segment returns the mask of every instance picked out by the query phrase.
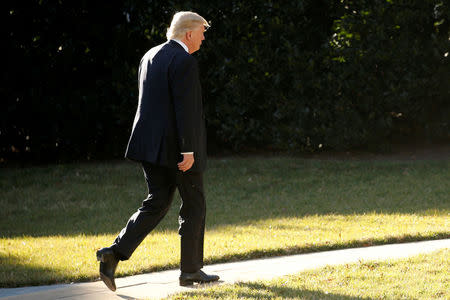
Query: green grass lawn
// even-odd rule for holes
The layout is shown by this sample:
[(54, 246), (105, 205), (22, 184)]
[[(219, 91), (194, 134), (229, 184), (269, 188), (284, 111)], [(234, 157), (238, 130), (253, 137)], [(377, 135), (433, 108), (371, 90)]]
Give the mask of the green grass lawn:
[(450, 250), (446, 249), (435, 253), (413, 257), (407, 259), (378, 262), (363, 262), (338, 266), (331, 266), (294, 275), (281, 277), (274, 280), (238, 283), (234, 285), (215, 286), (193, 292), (174, 295), (169, 299), (321, 299), (325, 300), (348, 299), (450, 299), (450, 284), (448, 272), (450, 268)]
[[(205, 238), (205, 261), (209, 263), (323, 250), (404, 241), (450, 237), (450, 160), (422, 161), (325, 161), (288, 157), (260, 157), (211, 159), (205, 177), (207, 204), (207, 230)], [(98, 263), (95, 259), (95, 249), (109, 245), (147, 194), (146, 185), (140, 167), (132, 162), (102, 162), (0, 170), (0, 286), (5, 287), (98, 279)], [(130, 260), (119, 264), (117, 275), (121, 276), (178, 267), (179, 259), (179, 244), (177, 216), (180, 200), (176, 199), (168, 215), (151, 235), (146, 238)]]

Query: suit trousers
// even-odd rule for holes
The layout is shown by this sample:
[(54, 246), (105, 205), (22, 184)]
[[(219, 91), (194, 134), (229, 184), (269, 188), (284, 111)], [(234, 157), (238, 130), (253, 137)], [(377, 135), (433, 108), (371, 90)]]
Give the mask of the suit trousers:
[(148, 234), (152, 231), (168, 212), (174, 196), (175, 190), (177, 187), (182, 200), (182, 204), (179, 213), (179, 234), (181, 237), (181, 271), (190, 273), (200, 270), (203, 266), (203, 251), (205, 224), (206, 207), (203, 186), (203, 173), (188, 171), (184, 173), (176, 169), (169, 168), (144, 162), (142, 165), (145, 177), (148, 187), (148, 197), (142, 202), (142, 206), (130, 218), (127, 224), (121, 231), (115, 240), (112, 247), (122, 261), (129, 259), (135, 250)]

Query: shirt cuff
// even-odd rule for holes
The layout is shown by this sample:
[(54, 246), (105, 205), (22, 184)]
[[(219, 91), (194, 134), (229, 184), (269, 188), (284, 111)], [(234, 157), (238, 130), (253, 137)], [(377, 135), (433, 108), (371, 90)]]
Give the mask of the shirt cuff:
[(180, 154), (194, 154), (194, 152), (183, 152)]

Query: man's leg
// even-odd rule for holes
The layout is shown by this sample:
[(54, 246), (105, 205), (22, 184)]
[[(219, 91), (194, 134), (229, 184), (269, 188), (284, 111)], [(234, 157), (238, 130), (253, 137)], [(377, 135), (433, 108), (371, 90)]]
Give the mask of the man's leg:
[(182, 200), (179, 219), (180, 223), (179, 233), (181, 236), (181, 272), (179, 280), (181, 286), (191, 285), (195, 282), (210, 282), (219, 280), (219, 276), (205, 274), (201, 269), (203, 266), (203, 251), (205, 224), (206, 207), (203, 186), (203, 180), (202, 173), (188, 172), (186, 173), (178, 172), (177, 180), (177, 184)]
[(114, 275), (119, 260), (124, 260), (128, 259), (150, 231), (154, 229), (156, 226), (166, 214), (172, 201), (176, 185), (175, 171), (163, 167), (152, 165), (147, 163), (143, 163), (144, 174), (148, 185), (148, 197), (143, 201), (142, 205), (135, 214), (132, 215), (127, 224), (122, 230), (115, 240), (112, 246), (101, 249), (97, 251), (97, 258), (100, 262), (100, 276), (109, 289), (116, 291)]
[(203, 188), (203, 180), (202, 173), (189, 172), (185, 173), (179, 172), (177, 178), (177, 184), (182, 200), (179, 216), (179, 233), (181, 237), (181, 271), (191, 273), (198, 271), (203, 267), (203, 251), (205, 224), (206, 206)]
[(175, 180), (174, 172), (168, 168), (154, 165), (147, 163), (143, 163), (143, 168), (145, 177), (148, 187), (148, 197), (142, 203), (142, 207), (140, 207), (136, 213), (131, 216), (126, 226), (121, 231), (113, 243), (113, 249), (119, 256), (120, 260), (124, 260), (128, 259), (143, 240), (157, 225), (167, 213), (172, 202), (175, 189)]

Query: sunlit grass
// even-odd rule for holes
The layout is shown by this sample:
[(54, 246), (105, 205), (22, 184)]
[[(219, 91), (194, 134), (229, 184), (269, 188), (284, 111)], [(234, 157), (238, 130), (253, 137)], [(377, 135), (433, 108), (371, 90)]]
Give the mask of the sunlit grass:
[(196, 292), (186, 293), (173, 296), (169, 299), (322, 299), (326, 300), (343, 299), (450, 299), (450, 284), (448, 271), (450, 267), (450, 250), (446, 249), (435, 253), (399, 260), (391, 260), (380, 262), (363, 262), (338, 266), (331, 266), (315, 270), (300, 273), (296, 275), (286, 276), (271, 280), (211, 287), (206, 289), (200, 289)]
[[(207, 263), (219, 262), (249, 258), (404, 241), (450, 237), (450, 161), (372, 162), (319, 161), (288, 157), (269, 157), (210, 159), (210, 167), (205, 176), (207, 203), (207, 231), (205, 241), (205, 258)], [(60, 165), (19, 169), (0, 169), (0, 286), (13, 286), (91, 280), (98, 277), (98, 264), (95, 260), (95, 250), (110, 244), (146, 195), (146, 187), (139, 165), (127, 162)], [(179, 259), (179, 243), (177, 217), (179, 202), (178, 197), (168, 215), (151, 235), (146, 238), (130, 260), (119, 264), (118, 276), (178, 267)]]

